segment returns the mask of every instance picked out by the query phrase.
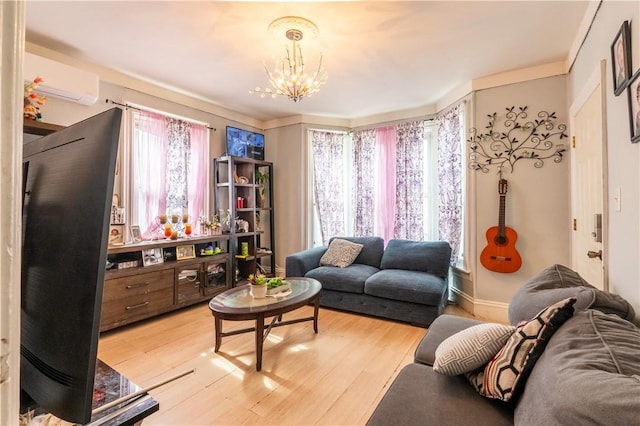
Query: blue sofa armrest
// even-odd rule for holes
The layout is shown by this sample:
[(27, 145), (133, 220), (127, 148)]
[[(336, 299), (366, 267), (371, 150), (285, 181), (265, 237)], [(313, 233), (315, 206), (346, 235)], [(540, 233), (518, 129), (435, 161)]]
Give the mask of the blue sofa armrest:
[(304, 277), (307, 272), (318, 267), (321, 258), (327, 250), (327, 246), (322, 246), (320, 247), (316, 247), (291, 254), (286, 257), (285, 268), (286, 277)]

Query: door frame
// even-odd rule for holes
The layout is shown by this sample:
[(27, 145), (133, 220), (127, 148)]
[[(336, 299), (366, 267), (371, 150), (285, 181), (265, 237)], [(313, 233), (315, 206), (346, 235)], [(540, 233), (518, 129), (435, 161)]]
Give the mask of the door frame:
[[(609, 263), (608, 259), (609, 247), (609, 200), (608, 175), (607, 123), (606, 96), (607, 90), (606, 79), (607, 71), (606, 60), (602, 59), (581, 90), (573, 101), (569, 109), (570, 137), (572, 142), (575, 135), (575, 117), (594, 91), (599, 87), (601, 98), (602, 127), (601, 142), (602, 153), (601, 157), (602, 163), (602, 204), (603, 208), (602, 215), (602, 247), (603, 287), (605, 291), (609, 291)], [(575, 170), (575, 155), (570, 155), (570, 185), (571, 207), (571, 218), (573, 218), (573, 202), (574, 198), (573, 181)], [(573, 234), (570, 235), (571, 255), (572, 263), (575, 248), (573, 246)], [(570, 233), (574, 232), (572, 227), (570, 227)]]

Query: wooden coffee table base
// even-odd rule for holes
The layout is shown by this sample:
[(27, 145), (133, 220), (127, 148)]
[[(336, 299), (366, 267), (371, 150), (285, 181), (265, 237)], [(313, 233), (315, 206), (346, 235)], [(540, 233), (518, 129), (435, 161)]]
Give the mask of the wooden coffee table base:
[[(250, 332), (255, 332), (256, 360), (256, 370), (261, 372), (262, 364), (263, 344), (272, 328), (309, 321), (313, 321), (314, 332), (318, 334), (318, 316), (321, 285), (317, 280), (310, 278), (295, 277), (286, 279), (291, 286), (291, 293), (275, 299), (265, 299), (255, 300), (250, 295), (248, 285), (232, 288), (213, 298), (209, 303), (209, 307), (215, 319), (215, 353), (219, 351), (223, 337)], [(313, 303), (314, 309), (313, 316), (283, 321), (282, 316), (287, 313)], [(223, 332), (222, 320), (239, 321), (255, 321), (255, 327)], [(272, 318), (270, 322), (265, 331), (265, 318)]]
[(273, 316), (273, 318), (265, 331), (265, 314), (258, 314), (255, 320), (256, 326), (227, 332), (222, 332), (222, 323), (223, 319), (215, 316), (215, 353), (219, 351), (223, 337), (246, 333), (255, 331), (256, 363), (256, 371), (261, 371), (262, 365), (263, 344), (272, 328), (303, 322), (312, 321), (315, 334), (318, 334), (318, 324), (319, 296), (314, 299), (314, 315), (309, 317), (295, 319), (282, 321), (282, 314)]

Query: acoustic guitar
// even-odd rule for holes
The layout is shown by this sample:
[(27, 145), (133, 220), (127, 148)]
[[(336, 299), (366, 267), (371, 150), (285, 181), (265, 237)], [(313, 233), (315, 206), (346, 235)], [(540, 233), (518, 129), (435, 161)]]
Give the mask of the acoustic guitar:
[(481, 264), (488, 270), (501, 273), (513, 273), (520, 269), (522, 262), (520, 255), (515, 246), (517, 239), (517, 234), (515, 230), (509, 227), (505, 226), (505, 212), (506, 196), (508, 184), (506, 179), (500, 178), (498, 184), (498, 189), (500, 198), (499, 205), (499, 215), (498, 226), (493, 226), (486, 231), (487, 246), (482, 251), (480, 257)]

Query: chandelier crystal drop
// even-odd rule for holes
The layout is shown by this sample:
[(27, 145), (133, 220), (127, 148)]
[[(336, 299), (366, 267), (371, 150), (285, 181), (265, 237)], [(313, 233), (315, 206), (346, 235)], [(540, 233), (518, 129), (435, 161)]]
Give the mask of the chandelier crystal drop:
[(295, 102), (299, 101), (319, 91), (320, 87), (327, 82), (327, 75), (322, 66), (322, 56), (321, 54), (317, 68), (312, 74), (306, 73), (304, 60), (299, 42), (303, 37), (301, 26), (307, 26), (313, 33), (317, 33), (317, 27), (311, 22), (303, 18), (291, 17), (286, 17), (273, 21), (269, 28), (273, 29), (286, 25), (290, 27), (286, 29), (285, 35), (291, 42), (291, 46), (286, 48), (286, 56), (282, 59), (276, 59), (274, 69), (270, 71), (265, 63), (264, 67), (269, 79), (270, 86), (263, 89), (257, 87), (249, 92), (253, 94), (259, 94), (263, 99), (266, 95), (275, 98), (279, 95), (285, 96)]

